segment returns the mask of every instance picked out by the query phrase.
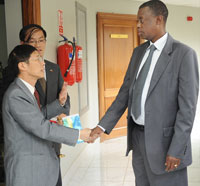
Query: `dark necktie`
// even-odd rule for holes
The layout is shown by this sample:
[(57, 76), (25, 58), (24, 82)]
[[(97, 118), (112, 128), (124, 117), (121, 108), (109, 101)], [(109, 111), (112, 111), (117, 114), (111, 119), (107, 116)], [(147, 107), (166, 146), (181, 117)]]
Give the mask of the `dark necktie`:
[(40, 109), (40, 101), (38, 92), (35, 88), (34, 95), (37, 101), (39, 107)]
[(40, 80), (39, 78), (39, 81), (43, 90), (43, 91), (46, 96), (46, 82), (45, 78), (41, 78)]
[(153, 52), (155, 51), (156, 47), (152, 44), (150, 48), (150, 51), (148, 56), (138, 76), (134, 86), (133, 89), (132, 106), (132, 113), (136, 120), (141, 114), (141, 99), (144, 86), (145, 82), (146, 82), (146, 78), (149, 71), (150, 65), (152, 60)]

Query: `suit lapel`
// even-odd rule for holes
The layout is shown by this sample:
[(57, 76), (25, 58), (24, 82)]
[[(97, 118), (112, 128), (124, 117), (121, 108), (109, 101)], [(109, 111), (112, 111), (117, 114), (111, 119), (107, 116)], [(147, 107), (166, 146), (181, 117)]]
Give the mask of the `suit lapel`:
[(32, 95), (30, 91), (22, 81), (18, 78), (16, 78), (15, 81), (16, 85), (20, 87), (27, 96), (28, 98), (29, 96), (30, 100), (31, 100), (36, 103), (34, 104), (37, 104), (37, 102), (33, 95)]
[(45, 67), (46, 69), (46, 81), (47, 79), (46, 88), (46, 99), (48, 104), (49, 95), (50, 97), (49, 93), (51, 93), (51, 90), (53, 85), (51, 85), (53, 81), (54, 82), (56, 81), (54, 80), (55, 78), (53, 74), (54, 74), (54, 69), (52, 69), (50, 65), (49, 66), (47, 62)]
[(173, 40), (171, 36), (169, 34), (168, 37), (165, 47), (164, 47), (162, 52), (156, 64), (152, 77), (150, 85), (147, 96), (148, 97), (158, 82), (165, 70), (170, 61), (171, 58), (169, 54), (172, 52), (172, 48)]

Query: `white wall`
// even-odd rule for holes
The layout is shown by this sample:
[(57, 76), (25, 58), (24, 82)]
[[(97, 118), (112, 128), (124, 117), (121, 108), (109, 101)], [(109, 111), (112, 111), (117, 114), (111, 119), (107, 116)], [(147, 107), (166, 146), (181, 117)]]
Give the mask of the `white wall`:
[[(59, 2), (52, 0), (42, 0), (41, 3), (41, 18), (42, 26), (46, 29), (47, 33), (47, 46), (45, 54), (46, 58), (56, 63), (56, 48), (58, 44), (58, 41), (63, 39), (59, 36), (58, 27), (58, 11), (60, 8), (63, 12), (63, 18), (64, 34), (68, 39), (72, 39), (76, 34), (76, 19), (75, 4), (75, 0), (60, 0)], [(89, 54), (88, 58), (88, 69), (89, 75), (88, 73), (89, 85), (89, 101), (90, 103), (88, 112), (81, 116), (81, 120), (83, 127), (92, 127), (96, 125), (98, 121), (98, 102), (97, 75), (97, 71), (93, 69), (96, 68), (96, 55), (94, 60), (91, 60), (90, 54), (94, 51), (93, 50), (87, 53)], [(85, 144), (78, 144), (75, 148), (64, 145), (62, 147), (62, 154), (66, 154), (66, 158), (61, 159), (62, 167), (62, 173), (64, 177), (68, 169), (76, 158), (77, 158), (82, 150), (85, 146)], [(78, 88), (77, 83), (71, 87), (68, 87), (71, 100), (71, 114), (78, 113), (79, 108), (78, 107), (79, 103), (78, 102)], [(88, 2), (84, 0), (80, 0), (81, 4), (86, 7), (90, 6)], [(92, 45), (88, 42), (88, 50), (91, 50)], [(90, 38), (89, 35), (88, 33), (88, 38)]]
[[(200, 13), (200, 8), (183, 7), (173, 6), (168, 6), (169, 8), (169, 18), (167, 24), (167, 29), (170, 34), (176, 39), (188, 45), (193, 48), (197, 52), (199, 61), (200, 61), (200, 33), (200, 16), (199, 11)], [(193, 17), (193, 21), (189, 22), (187, 20), (187, 16), (191, 16)]]
[(22, 15), (21, 4), (21, 0), (6, 0), (5, 3), (5, 11), (6, 23), (7, 41), (7, 47), (8, 55), (16, 45), (19, 45), (19, 32), (22, 27)]

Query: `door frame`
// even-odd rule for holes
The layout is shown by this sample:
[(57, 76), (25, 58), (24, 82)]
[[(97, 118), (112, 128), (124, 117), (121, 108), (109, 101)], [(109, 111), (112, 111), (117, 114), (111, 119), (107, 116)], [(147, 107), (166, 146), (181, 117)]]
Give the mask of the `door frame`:
[[(117, 20), (128, 20), (128, 21), (132, 20), (136, 21), (137, 19), (137, 15), (129, 14), (119, 14), (109, 13), (97, 12), (97, 17), (96, 15), (97, 23), (97, 53), (98, 71), (98, 84), (99, 90), (98, 88), (99, 94), (99, 120), (102, 118), (105, 113), (104, 108), (105, 103), (104, 98), (104, 83), (101, 83), (100, 84), (100, 79), (104, 82), (103, 57), (104, 56), (103, 51), (103, 28), (106, 20), (112, 19), (112, 20), (116, 19)], [(137, 42), (138, 40), (138, 43), (134, 43), (134, 46), (138, 46), (142, 41), (139, 37), (137, 33), (136, 34), (135, 32), (134, 37), (138, 37), (136, 38), (134, 38), (134, 42)], [(102, 136), (101, 134), (100, 142), (106, 141), (105, 140), (105, 134), (103, 134)], [(119, 91), (117, 90), (116, 90), (117, 92)]]
[(22, 10), (22, 18), (23, 26), (25, 26), (29, 24), (36, 24), (41, 25), (41, 15), (40, 0), (21, 0)]

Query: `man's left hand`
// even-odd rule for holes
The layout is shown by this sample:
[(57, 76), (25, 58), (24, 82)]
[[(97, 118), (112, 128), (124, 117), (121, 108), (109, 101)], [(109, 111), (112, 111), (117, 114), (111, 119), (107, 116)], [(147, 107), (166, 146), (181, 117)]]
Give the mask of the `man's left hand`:
[(168, 171), (166, 172), (172, 171), (176, 169), (177, 169), (180, 164), (181, 160), (177, 158), (167, 155), (165, 164), (166, 168), (165, 170)]

